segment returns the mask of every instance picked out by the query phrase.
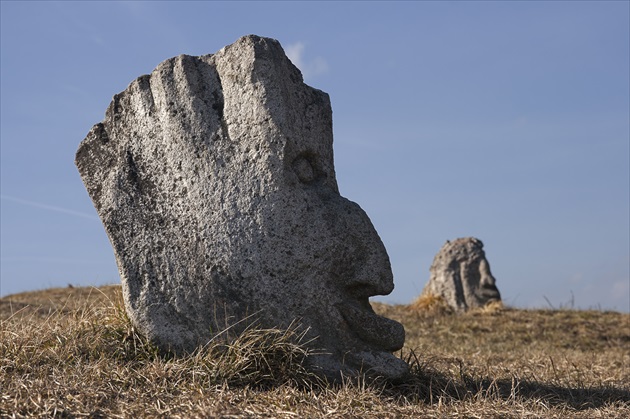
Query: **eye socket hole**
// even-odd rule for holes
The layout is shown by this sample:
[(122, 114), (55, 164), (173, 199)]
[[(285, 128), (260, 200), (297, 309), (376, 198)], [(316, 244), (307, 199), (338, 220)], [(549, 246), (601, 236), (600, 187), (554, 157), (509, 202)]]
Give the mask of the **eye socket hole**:
[(316, 177), (316, 173), (313, 165), (310, 160), (307, 156), (300, 156), (294, 160), (293, 165), (294, 171), (302, 183), (309, 183), (313, 181)]

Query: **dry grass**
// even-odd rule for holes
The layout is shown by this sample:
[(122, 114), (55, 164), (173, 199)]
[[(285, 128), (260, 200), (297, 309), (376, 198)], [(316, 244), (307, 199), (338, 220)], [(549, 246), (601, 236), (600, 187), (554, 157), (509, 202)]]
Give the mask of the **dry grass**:
[(630, 418), (630, 315), (613, 312), (560, 310), (515, 310), (498, 306), (459, 315), (440, 310), (373, 303), (377, 312), (402, 322), (407, 330), (407, 343), (401, 354), (411, 365), (411, 374), (399, 383), (355, 380), (331, 386), (306, 372), (302, 363), (309, 353), (301, 343), (302, 336), (294, 330), (261, 330), (253, 328), (225, 343), (216, 341), (191, 356), (177, 358), (164, 356), (134, 331), (121, 306), (120, 287), (103, 287), (99, 289), (69, 288), (21, 294), (0, 299), (0, 417), (406, 417), (442, 418), (459, 417)]
[(432, 294), (422, 294), (417, 298), (408, 306), (411, 311), (427, 314), (437, 315), (440, 314), (452, 314), (453, 310), (441, 296), (437, 296)]

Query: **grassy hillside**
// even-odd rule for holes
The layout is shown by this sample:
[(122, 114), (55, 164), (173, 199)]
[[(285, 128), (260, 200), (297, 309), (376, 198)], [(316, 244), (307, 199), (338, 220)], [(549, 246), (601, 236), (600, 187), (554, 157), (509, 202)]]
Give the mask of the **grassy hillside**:
[(373, 304), (377, 312), (404, 323), (407, 333), (406, 346), (400, 355), (411, 363), (411, 375), (399, 383), (351, 381), (338, 385), (324, 383), (303, 369), (301, 362), (308, 353), (299, 343), (300, 335), (294, 330), (250, 330), (227, 345), (216, 343), (186, 358), (161, 357), (154, 348), (133, 330), (122, 308), (120, 287), (68, 288), (13, 295), (0, 299), (0, 417), (413, 417), (436, 418), (465, 417), (630, 418), (630, 315), (613, 312), (560, 310), (516, 310), (497, 307), (457, 316), (436, 305), (426, 307)]

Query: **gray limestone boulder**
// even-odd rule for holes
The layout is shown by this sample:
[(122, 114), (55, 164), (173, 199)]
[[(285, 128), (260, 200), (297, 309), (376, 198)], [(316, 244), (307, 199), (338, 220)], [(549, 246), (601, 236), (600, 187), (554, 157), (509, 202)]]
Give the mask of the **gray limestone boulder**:
[(494, 301), (501, 301), (500, 294), (496, 286), (495, 279), (491, 273), (489, 264), (486, 258), (481, 240), (471, 237), (466, 238), (460, 238), (453, 241), (447, 241), (435, 257), (430, 269), (430, 278), (423, 291), (421, 296), (435, 296), (440, 297), (455, 311), (462, 312), (472, 308), (480, 308)]
[(333, 161), (332, 111), (328, 94), (304, 84), (300, 71), (289, 61), (277, 40), (248, 35), (212, 55), (198, 57), (183, 55), (162, 62), (151, 74), (140, 77), (113, 98), (103, 122), (94, 125), (76, 153), (76, 165), (110, 239), (121, 276), (126, 309), (134, 325), (161, 348), (179, 353), (191, 352), (231, 326), (236, 330), (255, 319), (260, 326), (286, 328), (295, 320), (307, 329), (311, 347), (324, 350), (308, 359), (312, 369), (332, 378), (364, 372), (395, 379), (407, 372), (407, 365), (391, 353), (404, 345), (403, 325), (375, 314), (367, 298), (390, 293), (394, 286), (388, 255), (368, 216), (358, 205), (339, 195)]

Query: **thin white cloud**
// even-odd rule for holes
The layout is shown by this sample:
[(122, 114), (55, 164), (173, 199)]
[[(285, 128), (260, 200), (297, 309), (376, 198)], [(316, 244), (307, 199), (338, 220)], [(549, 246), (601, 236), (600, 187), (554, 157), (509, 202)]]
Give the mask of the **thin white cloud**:
[(287, 56), (292, 62), (296, 66), (302, 70), (304, 64), (302, 60), (302, 56), (304, 51), (305, 45), (301, 42), (297, 42), (286, 46), (285, 51)]
[(306, 78), (311, 78), (324, 73), (328, 72), (329, 68), (328, 64), (323, 57), (318, 56), (310, 60), (305, 60), (304, 56), (305, 46), (303, 42), (298, 41), (292, 44), (287, 45), (285, 49), (286, 54), (293, 64), (300, 69), (305, 79)]
[(11, 196), (5, 195), (0, 195), (0, 199), (13, 202), (32, 207), (66, 214), (89, 219), (94, 220), (100, 220), (97, 216), (65, 208), (59, 207), (37, 202), (26, 200), (19, 198)]

